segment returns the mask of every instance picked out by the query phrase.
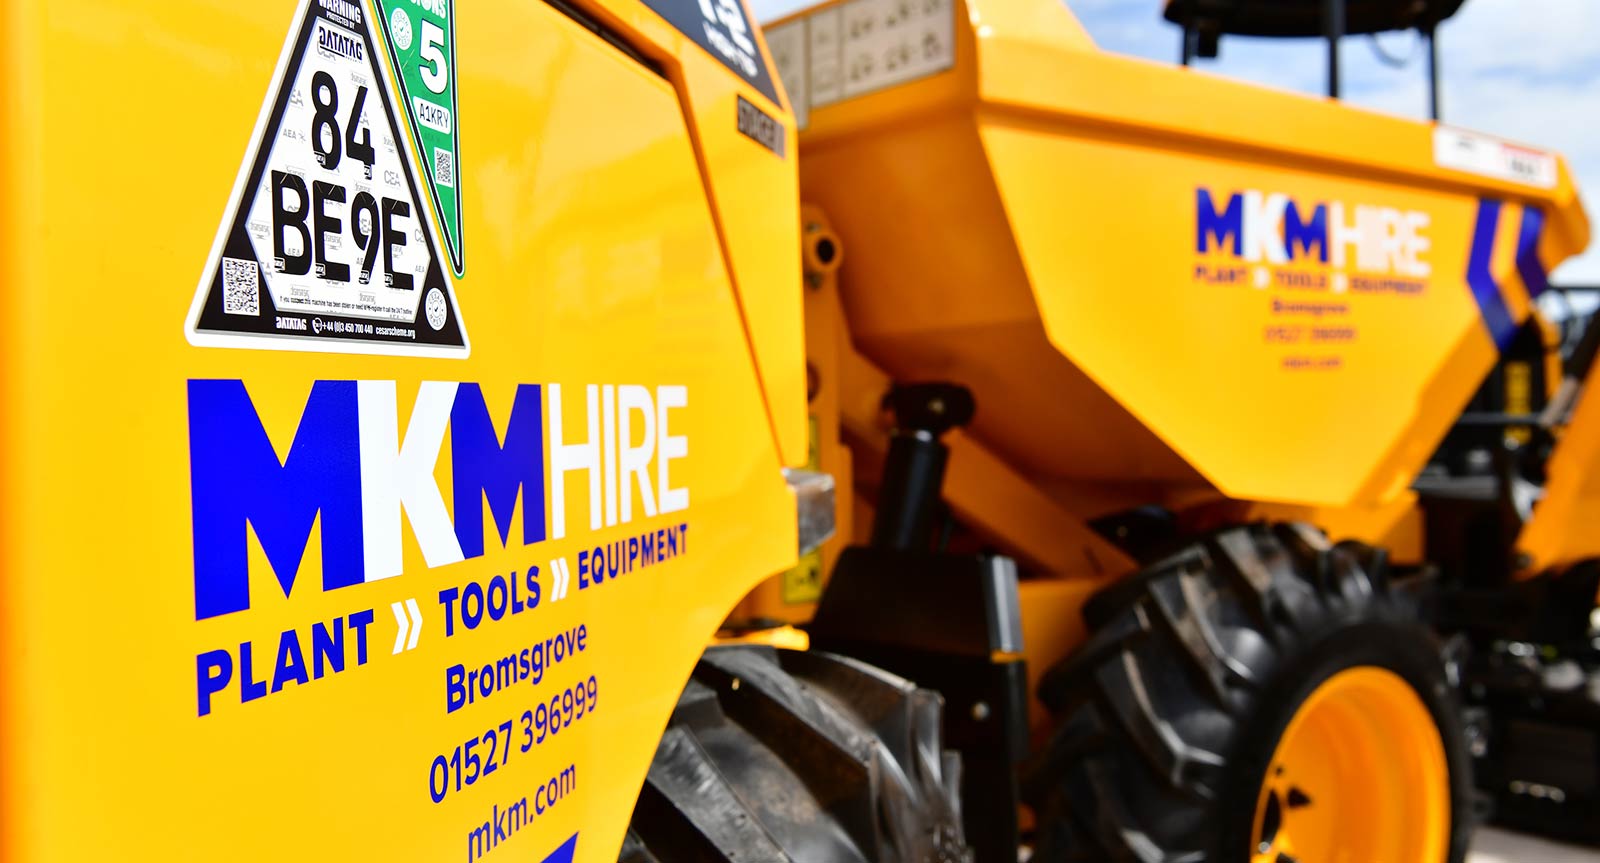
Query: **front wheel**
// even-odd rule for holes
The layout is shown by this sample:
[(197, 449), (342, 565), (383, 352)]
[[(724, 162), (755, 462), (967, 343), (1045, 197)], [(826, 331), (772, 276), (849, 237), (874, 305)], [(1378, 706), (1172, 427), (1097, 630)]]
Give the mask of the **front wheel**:
[(961, 829), (959, 758), (943, 749), (941, 697), (859, 661), (824, 653), (751, 646), (719, 646), (706, 650), (683, 692), (656, 752), (619, 856), (619, 863), (972, 863)]
[(1094, 633), (1082, 650), (1045, 674), (1039, 696), (1063, 718), (1048, 750), (1034, 767), (1027, 786), (1038, 818), (1036, 859), (1043, 861), (1135, 861), (1139, 863), (1460, 863), (1471, 832), (1469, 764), (1459, 714), (1436, 643), (1406, 602), (1390, 592), (1381, 555), (1355, 543), (1330, 547), (1318, 531), (1302, 525), (1255, 526), (1225, 530), (1099, 595), (1084, 608)]

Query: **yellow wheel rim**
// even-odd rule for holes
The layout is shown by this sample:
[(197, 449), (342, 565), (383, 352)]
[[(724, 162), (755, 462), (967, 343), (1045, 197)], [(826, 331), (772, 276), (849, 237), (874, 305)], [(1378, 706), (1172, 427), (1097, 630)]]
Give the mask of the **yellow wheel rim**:
[(1447, 856), (1451, 823), (1450, 780), (1442, 739), (1429, 710), (1409, 684), (1387, 669), (1364, 666), (1341, 671), (1318, 686), (1297, 710), (1280, 739), (1260, 790), (1254, 824), (1251, 863), (1440, 863)]

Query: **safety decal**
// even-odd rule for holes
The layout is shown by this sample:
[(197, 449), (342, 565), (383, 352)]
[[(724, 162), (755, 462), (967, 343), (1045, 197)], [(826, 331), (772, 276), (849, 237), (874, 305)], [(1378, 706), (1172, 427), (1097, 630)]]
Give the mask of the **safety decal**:
[(442, 266), (436, 234), (410, 162), (364, 6), (353, 0), (301, 0), (190, 312), (186, 331), (191, 344), (207, 346), (443, 357), (466, 357), (470, 346), (451, 282)]
[(842, 4), (828, 5), (763, 31), (801, 130), (808, 126), (810, 110), (941, 73), (955, 66), (955, 9), (950, 0), (852, 0)]
[(646, 4), (682, 33), (747, 81), (775, 104), (779, 103), (773, 76), (756, 44), (753, 28), (739, 0), (645, 0)]
[(1558, 161), (1554, 155), (1527, 147), (1509, 143), (1478, 133), (1440, 125), (1435, 127), (1433, 142), (1435, 163), (1441, 167), (1543, 189), (1553, 189), (1559, 182)]
[(400, 98), (414, 144), (421, 157), (421, 171), (427, 179), (433, 205), (456, 276), (464, 275), (461, 204), (459, 179), (459, 145), (455, 71), (456, 51), (452, 0), (376, 0), (384, 43), (396, 75)]
[(767, 149), (781, 158), (785, 156), (785, 133), (781, 124), (742, 96), (738, 96), (736, 107), (736, 127), (739, 133)]

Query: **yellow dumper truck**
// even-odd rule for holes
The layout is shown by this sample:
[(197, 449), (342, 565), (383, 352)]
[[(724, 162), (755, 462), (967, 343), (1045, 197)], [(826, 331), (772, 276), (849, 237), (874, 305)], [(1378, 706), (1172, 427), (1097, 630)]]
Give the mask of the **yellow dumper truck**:
[[(1012, 860), (1459, 861), (1469, 834), (1474, 717), (1460, 706), (1462, 645), (1538, 636), (1494, 629), (1497, 596), (1543, 613), (1600, 550), (1588, 523), (1600, 426), (1581, 356), (1562, 372), (1533, 304), (1548, 268), (1585, 247), (1589, 229), (1567, 170), (1555, 155), (1460, 130), (1393, 119), (1099, 53), (1063, 6), (1044, 0), (846, 0), (759, 29), (735, 0), (274, 0), (87, 1), (6, 6), (0, 238), (12, 329), (0, 348), (0, 858), (7, 860)], [(1507, 539), (1504, 565), (1467, 578), (1450, 556), (1486, 511)]]
[[(1534, 780), (1513, 763), (1493, 791), (1522, 788), (1508, 806), (1551, 807), (1553, 794), (1590, 794), (1592, 733), (1494, 725), (1475, 712), (1466, 730), (1443, 694), (1470, 663), (1456, 644), (1447, 656), (1413, 623), (1418, 613), (1486, 651), (1503, 638), (1585, 640), (1595, 593), (1591, 425), (1571, 409), (1594, 352), (1563, 369), (1533, 301), (1548, 288), (1548, 269), (1586, 246), (1590, 227), (1558, 157), (1462, 130), (1399, 120), (1103, 53), (1056, 4), (899, 4), (884, 18), (861, 2), (827, 5), (775, 23), (766, 34), (799, 120), (805, 235), (840, 259), (808, 285), (807, 320), (821, 429), (838, 429), (850, 458), (820, 464), (857, 491), (855, 531), (874, 557), (844, 552), (811, 630), (812, 644), (869, 658), (946, 694), (948, 735), (966, 760), (968, 834), (983, 859), (1002, 859), (1014, 833), (985, 846), (1006, 814), (1004, 761), (1020, 760), (1037, 852), (1050, 860), (1434, 860), (1460, 857), (1469, 827), (1469, 755), (1569, 749), (1582, 782)], [(943, 659), (959, 647), (926, 640), (954, 608), (926, 591), (932, 561), (884, 553), (886, 524), (917, 524), (905, 547), (1003, 553), (1019, 563), (1020, 649), (1026, 683), (1007, 701)], [(844, 592), (872, 608), (927, 604), (918, 637), (889, 633), (875, 610), (840, 623)], [(896, 382), (956, 384), (977, 406), (957, 419), (930, 409), (959, 397), (927, 386), (882, 399)], [(942, 509), (922, 497), (948, 459)], [(997, 702), (1024, 714), (1009, 729)]]

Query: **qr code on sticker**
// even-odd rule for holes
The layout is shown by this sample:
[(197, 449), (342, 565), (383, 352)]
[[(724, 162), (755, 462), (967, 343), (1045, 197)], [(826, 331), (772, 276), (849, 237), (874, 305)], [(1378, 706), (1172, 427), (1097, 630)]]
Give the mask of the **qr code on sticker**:
[(454, 189), (454, 165), (452, 152), (441, 148), (435, 148), (433, 156), (433, 167), (434, 181), (439, 185)]
[(259, 271), (255, 261), (228, 257), (223, 257), (222, 264), (223, 310), (226, 314), (245, 315), (260, 315), (259, 295)]

